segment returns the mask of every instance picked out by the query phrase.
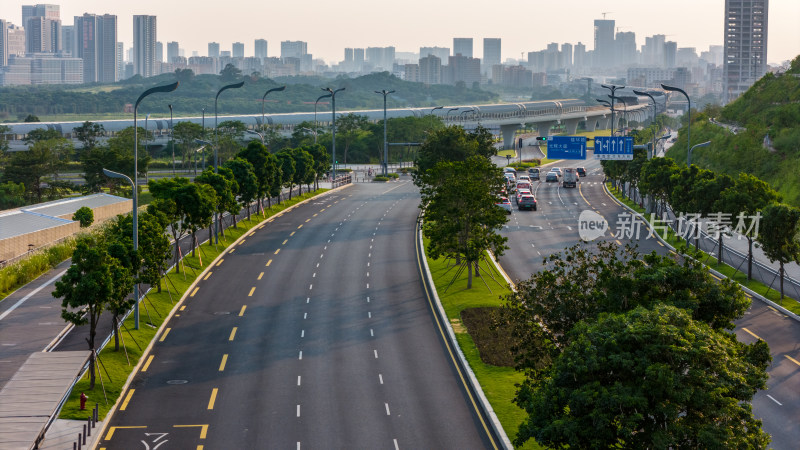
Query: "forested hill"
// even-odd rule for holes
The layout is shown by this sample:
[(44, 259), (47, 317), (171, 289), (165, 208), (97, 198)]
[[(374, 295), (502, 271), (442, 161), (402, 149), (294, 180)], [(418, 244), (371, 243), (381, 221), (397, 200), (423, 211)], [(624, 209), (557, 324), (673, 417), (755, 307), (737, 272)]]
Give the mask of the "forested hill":
[(356, 78), (339, 77), (334, 80), (312, 77), (287, 77), (274, 80), (237, 74), (213, 75), (193, 75), (190, 70), (148, 78), (136, 77), (118, 83), (105, 85), (14, 87), (0, 88), (0, 122), (17, 122), (29, 114), (43, 116), (85, 114), (88, 120), (104, 114), (123, 114), (125, 105), (134, 103), (140, 94), (148, 88), (181, 80), (179, 89), (154, 102), (149, 98), (139, 111), (169, 117), (168, 104), (172, 104), (175, 115), (200, 115), (204, 107), (207, 113), (213, 113), (215, 95), (222, 86), (244, 80), (244, 88), (227, 90), (219, 99), (218, 108), (220, 114), (237, 114), (260, 113), (262, 96), (270, 88), (287, 85), (286, 91), (270, 93), (264, 108), (267, 113), (314, 111), (314, 101), (323, 93), (322, 87), (347, 88), (336, 96), (337, 109), (377, 109), (383, 107), (383, 98), (373, 91), (396, 90), (387, 99), (388, 108), (437, 106), (442, 105), (492, 103), (498, 99), (496, 94), (462, 85), (427, 85), (404, 81), (386, 72), (367, 75)]
[[(737, 176), (739, 172), (750, 173), (771, 184), (783, 197), (783, 201), (800, 207), (800, 55), (792, 61), (789, 71), (777, 75), (770, 73), (755, 83), (745, 94), (723, 108), (708, 108), (701, 113), (692, 115), (691, 140), (693, 145), (710, 140), (712, 144), (708, 147), (695, 149), (692, 155), (692, 162), (704, 168)], [(672, 148), (668, 155), (685, 164), (687, 149), (685, 127), (681, 131), (679, 139)], [(737, 127), (736, 133), (724, 127), (710, 122), (710, 118)]]

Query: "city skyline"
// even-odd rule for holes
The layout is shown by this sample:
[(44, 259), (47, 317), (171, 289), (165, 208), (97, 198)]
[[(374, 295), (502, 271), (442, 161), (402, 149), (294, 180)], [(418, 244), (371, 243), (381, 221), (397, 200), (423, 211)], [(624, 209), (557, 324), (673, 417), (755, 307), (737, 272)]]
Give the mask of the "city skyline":
[[(483, 38), (498, 38), (502, 40), (502, 60), (525, 58), (526, 52), (544, 49), (551, 42), (576, 44), (582, 42), (587, 50), (594, 49), (593, 21), (605, 17), (616, 21), (616, 31), (636, 33), (636, 47), (641, 47), (646, 36), (664, 34), (681, 47), (695, 47), (699, 53), (712, 45), (722, 45), (724, 30), (724, 0), (697, 2), (674, 0), (661, 11), (643, 10), (641, 2), (618, 0), (599, 5), (595, 2), (576, 1), (550, 5), (545, 9), (540, 5), (503, 0), (491, 4), (499, 17), (513, 11), (507, 22), (487, 21), (485, 11), (475, 14), (476, 7), (486, 4), (470, 1), (465, 9), (455, 10), (447, 4), (433, 4), (412, 0), (390, 16), (361, 0), (351, 0), (325, 14), (307, 14), (323, 7), (299, 10), (292, 5), (254, 6), (248, 2), (233, 0), (226, 3), (224, 9), (201, 6), (182, 0), (168, 3), (142, 0), (135, 5), (111, 4), (97, 0), (73, 0), (49, 3), (60, 5), (62, 25), (71, 25), (74, 17), (85, 13), (118, 15), (118, 38), (127, 49), (133, 46), (133, 15), (153, 15), (158, 17), (158, 42), (177, 41), (189, 56), (195, 51), (205, 56), (209, 42), (220, 42), (220, 50), (230, 51), (234, 42), (244, 42), (245, 57), (254, 55), (253, 42), (264, 38), (269, 44), (269, 56), (279, 56), (280, 41), (298, 40), (308, 42), (308, 52), (331, 65), (343, 61), (345, 48), (395, 46), (398, 52), (417, 52), (421, 46), (453, 47), (453, 37), (468, 37), (474, 40), (474, 57), (483, 57)], [(795, 25), (800, 17), (800, 3), (795, 0), (771, 0), (769, 8), (769, 33), (768, 64), (780, 63), (800, 54), (800, 29)], [(21, 26), (22, 6), (39, 2), (7, 0), (0, 4), (0, 18)], [(217, 18), (232, 10), (230, 24), (219, 24)], [(192, 8), (191, 21), (186, 20), (186, 7)], [(330, 22), (339, 25), (331, 30)], [(426, 31), (410, 33), (411, 29)]]

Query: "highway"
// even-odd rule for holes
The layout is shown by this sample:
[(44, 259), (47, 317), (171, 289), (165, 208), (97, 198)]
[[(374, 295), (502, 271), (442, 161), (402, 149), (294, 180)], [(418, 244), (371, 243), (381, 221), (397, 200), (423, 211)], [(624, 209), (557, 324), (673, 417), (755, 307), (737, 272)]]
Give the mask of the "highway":
[(444, 346), (422, 286), (416, 262), (414, 232), (420, 194), (406, 177), (400, 183), (355, 185), (310, 202), (265, 224), (223, 256), (172, 318), (135, 377), (99, 443), (99, 448), (156, 448), (164, 449), (209, 448), (397, 448), (493, 448), (484, 423), (476, 412)]
[[(626, 210), (615, 202), (602, 188), (603, 176), (599, 161), (589, 159), (585, 161), (557, 162), (549, 166), (586, 166), (588, 176), (581, 179), (578, 189), (566, 189), (555, 183), (540, 182), (535, 187), (539, 211), (521, 211), (514, 207), (511, 218), (501, 233), (509, 238), (508, 249), (499, 262), (513, 281), (529, 278), (531, 274), (543, 268), (543, 257), (563, 250), (579, 241), (578, 220), (581, 210), (592, 209), (602, 215), (609, 224), (609, 232), (599, 239), (612, 240), (622, 244), (634, 241), (640, 253), (655, 251), (660, 254), (667, 254), (669, 250), (653, 238), (647, 239), (648, 231), (643, 228), (639, 239), (614, 238), (610, 234), (617, 232), (617, 216)], [(755, 416), (763, 419), (763, 429), (772, 436), (771, 447), (777, 449), (794, 449), (800, 439), (800, 323), (755, 299), (743, 318), (737, 321), (735, 332), (740, 341), (750, 343), (761, 337), (769, 344), (773, 360), (769, 371), (768, 390), (756, 392), (752, 403)]]

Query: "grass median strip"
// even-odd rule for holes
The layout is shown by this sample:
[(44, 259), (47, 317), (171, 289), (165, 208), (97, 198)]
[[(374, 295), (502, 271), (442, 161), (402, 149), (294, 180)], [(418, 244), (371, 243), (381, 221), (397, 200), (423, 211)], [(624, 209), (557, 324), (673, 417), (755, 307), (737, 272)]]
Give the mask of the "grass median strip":
[[(125, 320), (120, 328), (120, 351), (114, 351), (113, 339), (99, 354), (98, 375), (94, 390), (89, 390), (88, 372), (81, 378), (72, 390), (60, 413), (59, 418), (85, 420), (90, 414), (89, 410), (80, 411), (80, 393), (85, 393), (89, 398), (89, 404), (99, 403), (99, 420), (104, 419), (110, 409), (119, 399), (127, 379), (143, 355), (143, 351), (150, 343), (176, 303), (187, 291), (191, 285), (207, 266), (200, 266), (200, 256), (207, 264), (221, 254), (240, 237), (262, 222), (263, 216), (253, 215), (252, 220), (242, 220), (237, 223), (237, 227), (226, 229), (217, 246), (206, 242), (193, 256), (190, 252), (182, 261), (180, 274), (171, 270), (162, 281), (162, 293), (153, 289), (140, 304), (140, 329), (134, 330), (132, 314)], [(274, 215), (303, 200), (325, 192), (321, 189), (315, 193), (305, 194), (266, 210), (267, 214)]]
[[(479, 383), (509, 438), (513, 441), (518, 427), (527, 416), (525, 411), (515, 405), (512, 401), (516, 392), (515, 384), (521, 383), (525, 377), (512, 367), (491, 365), (484, 362), (472, 336), (461, 323), (463, 311), (479, 308), (496, 308), (502, 306), (501, 298), (512, 293), (505, 281), (492, 264), (481, 263), (480, 268), (486, 284), (476, 277), (473, 280), (473, 289), (467, 289), (467, 275), (465, 271), (448, 287), (457, 270), (451, 261), (427, 259), (436, 289), (449, 321), (453, 326), (457, 341)], [(532, 439), (524, 445), (523, 449), (541, 449)]]

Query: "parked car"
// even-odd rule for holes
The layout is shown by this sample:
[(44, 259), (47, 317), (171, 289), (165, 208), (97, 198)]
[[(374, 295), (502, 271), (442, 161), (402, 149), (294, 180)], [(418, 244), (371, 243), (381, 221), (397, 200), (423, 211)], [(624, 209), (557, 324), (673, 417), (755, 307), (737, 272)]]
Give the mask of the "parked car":
[(528, 175), (530, 176), (531, 180), (540, 180), (540, 169), (538, 168), (529, 168), (528, 171)]
[(553, 171), (547, 173), (545, 182), (554, 182), (558, 183), (559, 179), (558, 173)]
[(525, 209), (537, 211), (537, 202), (534, 196), (530, 194), (526, 194), (518, 197), (518, 208), (521, 210)]
[(578, 174), (580, 177), (584, 177), (587, 175), (586, 171), (584, 167), (577, 167), (576, 170)]
[(564, 172), (563, 185), (564, 188), (570, 187), (574, 188), (577, 187), (577, 183), (579, 179), (579, 176), (576, 169), (572, 168), (566, 168)]
[(509, 216), (512, 212), (512, 207), (511, 203), (507, 197), (500, 197), (500, 200), (496, 205), (501, 208), (505, 210)]

